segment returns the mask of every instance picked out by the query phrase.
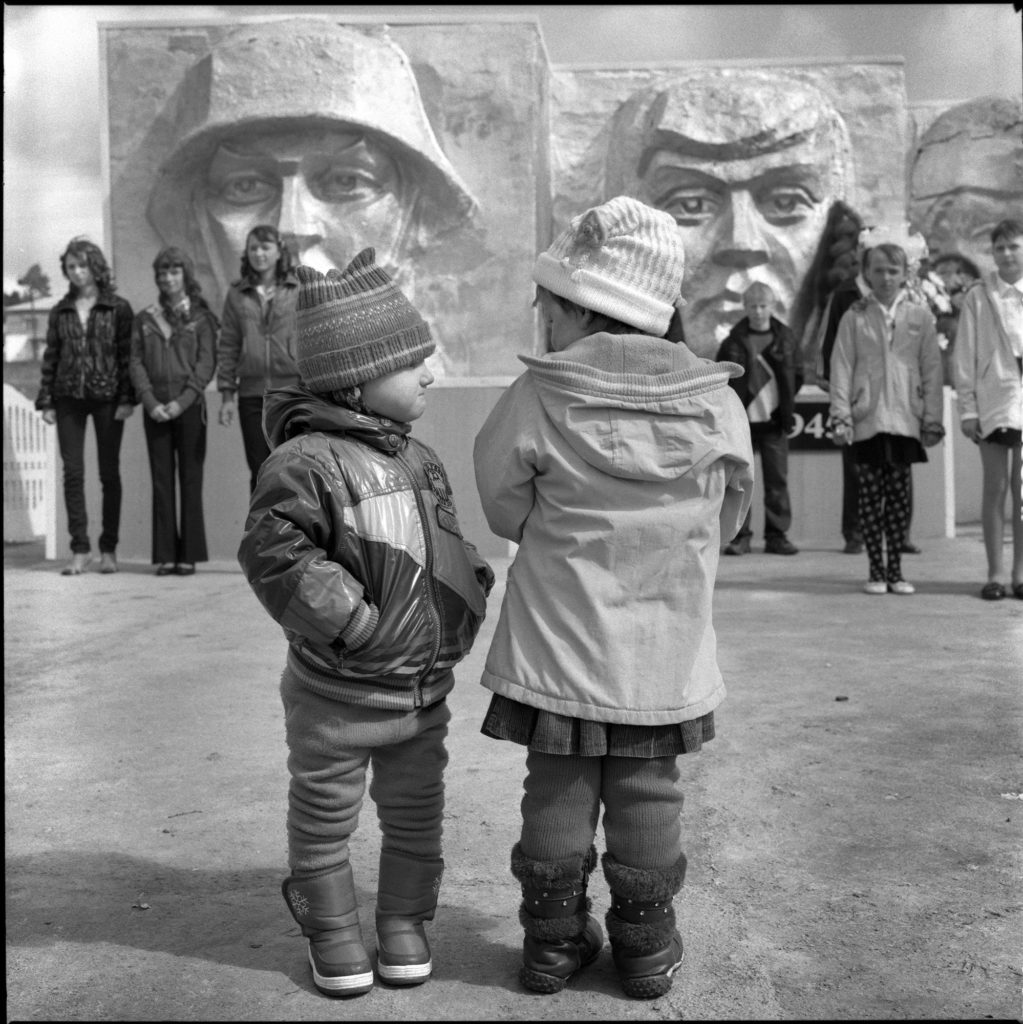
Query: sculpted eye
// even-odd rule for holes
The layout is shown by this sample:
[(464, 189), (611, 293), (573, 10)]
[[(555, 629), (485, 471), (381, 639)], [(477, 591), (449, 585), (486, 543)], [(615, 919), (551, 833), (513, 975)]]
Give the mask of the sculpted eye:
[(312, 193), (325, 202), (351, 202), (373, 198), (386, 191), (386, 185), (362, 169), (344, 165), (336, 165), (315, 176), (310, 182)]
[(676, 222), (682, 226), (695, 226), (705, 223), (715, 216), (720, 206), (719, 197), (706, 190), (677, 190), (656, 200), (655, 205), (675, 218)]
[(811, 195), (801, 188), (795, 187), (778, 187), (767, 190), (758, 197), (758, 206), (768, 220), (777, 223), (793, 223), (809, 215), (815, 208), (817, 204)]
[(262, 176), (252, 173), (239, 173), (227, 177), (219, 187), (219, 194), (222, 199), (235, 205), (247, 205), (264, 202), (275, 197), (279, 193), (276, 183)]

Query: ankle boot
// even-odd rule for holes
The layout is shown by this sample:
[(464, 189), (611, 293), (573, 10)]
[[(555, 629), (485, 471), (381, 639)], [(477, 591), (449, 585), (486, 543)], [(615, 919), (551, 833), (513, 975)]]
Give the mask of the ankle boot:
[(378, 954), (377, 970), (382, 980), (395, 985), (413, 985), (427, 981), (432, 971), (432, 960), (423, 922), (433, 920), (444, 864), (441, 858), (425, 860), (383, 851), (380, 856), (380, 864), (376, 919)]
[(683, 942), (677, 930), (672, 898), (683, 885), (687, 859), (681, 854), (675, 865), (666, 869), (637, 869), (622, 864), (605, 852), (602, 862), (605, 876), (611, 890), (611, 908), (605, 917), (614, 963), (624, 992), (632, 998), (647, 999), (662, 996), (671, 988), (673, 975), (683, 961)]
[(326, 995), (337, 996), (359, 995), (371, 990), (373, 986), (372, 966), (363, 944), (352, 872), (350, 863), (327, 874), (311, 877), (288, 877), (282, 884), (282, 892), (289, 909), (309, 943), (309, 959), (316, 988)]
[(588, 878), (597, 862), (596, 850), (592, 846), (586, 856), (576, 856), (557, 861), (538, 861), (525, 857), (518, 842), (513, 848), (511, 862), (512, 875), (521, 882), (523, 898), (518, 914), (524, 929), (523, 962), (519, 976), (521, 984), (529, 990), (546, 994), (559, 992), (577, 971), (595, 960), (603, 944), (603, 935), (598, 923), (589, 913), (591, 902), (586, 893)]

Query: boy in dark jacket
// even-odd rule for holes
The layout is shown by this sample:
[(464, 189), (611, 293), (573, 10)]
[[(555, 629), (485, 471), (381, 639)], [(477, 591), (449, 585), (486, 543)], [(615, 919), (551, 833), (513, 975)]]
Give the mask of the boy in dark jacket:
[(290, 646), (281, 684), (291, 775), (288, 818), (290, 876), (282, 884), (287, 905), (309, 941), (309, 956), (316, 988), (328, 995), (358, 995), (373, 988), (373, 970), (362, 940), (348, 844), (362, 804), (368, 764), (373, 766), (371, 789), (382, 831), (376, 919), (379, 975), (392, 984), (418, 984), (428, 979), (433, 965), (422, 922), (434, 917), (442, 870), (441, 841), (449, 693), (454, 683), (452, 668), (467, 654), (482, 623), (494, 573), (460, 532), (445, 470), (435, 452), (409, 436), (410, 424), (425, 411), (425, 391), (434, 379), (424, 361), (434, 350), (428, 326), (366, 249), (342, 273), (299, 267), (297, 360), (303, 383), (267, 393), (263, 423), (272, 451), (260, 470), (238, 556), (254, 594), (284, 630)]
[[(788, 435), (794, 425), (795, 397), (802, 384), (801, 360), (795, 338), (788, 326), (770, 313), (776, 299), (773, 290), (766, 283), (754, 282), (743, 295), (743, 304), (747, 315), (736, 324), (719, 349), (717, 360), (737, 363), (747, 371), (742, 376), (730, 378), (729, 384), (737, 393), (747, 411), (754, 451), (761, 454), (765, 511), (765, 553), (793, 555), (799, 551), (786, 536), (791, 524), (791, 504), (787, 485)], [(738, 555), (750, 552), (751, 511), (736, 536), (724, 549), (725, 554)]]

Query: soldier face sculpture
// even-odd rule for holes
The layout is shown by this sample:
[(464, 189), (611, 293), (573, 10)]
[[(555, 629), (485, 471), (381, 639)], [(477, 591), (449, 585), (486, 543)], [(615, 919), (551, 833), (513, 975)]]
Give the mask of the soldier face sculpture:
[(378, 249), (380, 265), (392, 265), (399, 256), (416, 189), (405, 185), (401, 166), (382, 145), (357, 132), (328, 129), (309, 131), (268, 129), (249, 133), (236, 140), (221, 142), (206, 169), (204, 201), (207, 228), (224, 264), (232, 267), (243, 250), (250, 228), (261, 223), (275, 224), (299, 261), (324, 273), (330, 268), (343, 269), (356, 253), (371, 245)]

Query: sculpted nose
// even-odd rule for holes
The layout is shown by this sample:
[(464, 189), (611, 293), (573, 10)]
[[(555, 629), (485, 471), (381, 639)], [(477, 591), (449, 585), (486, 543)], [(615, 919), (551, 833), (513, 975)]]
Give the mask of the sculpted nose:
[(316, 208), (317, 204), (300, 175), (288, 175), (283, 179), (279, 222), (278, 227), (283, 239), (294, 254), (298, 255), (323, 241), (323, 228)]
[(741, 269), (747, 269), (769, 262), (768, 244), (762, 230), (762, 218), (749, 191), (740, 189), (732, 192), (730, 211), (719, 242), (713, 254), (713, 261), (719, 265)]

